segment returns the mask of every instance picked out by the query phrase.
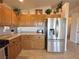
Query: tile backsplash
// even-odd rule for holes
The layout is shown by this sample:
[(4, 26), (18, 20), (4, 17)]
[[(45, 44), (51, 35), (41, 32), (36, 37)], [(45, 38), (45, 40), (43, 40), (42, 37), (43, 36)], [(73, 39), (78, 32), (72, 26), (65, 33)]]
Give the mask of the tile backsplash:
[(0, 34), (9, 34), (10, 32), (9, 28), (0, 27)]
[(44, 27), (15, 27), (3, 26), (5, 27), (0, 27), (0, 34), (11, 34), (11, 30), (14, 30), (14, 33), (30, 33), (37, 32), (37, 30), (43, 30), (44, 32)]
[(22, 33), (31, 32), (37, 32), (37, 30), (44, 30), (44, 28), (42, 27), (18, 27), (17, 30), (18, 33)]
[(0, 34), (3, 33), (3, 29), (5, 28), (1, 27), (0, 28)]
[(11, 30), (14, 30), (14, 33), (18, 32), (17, 31), (17, 27), (13, 27), (5, 26), (4, 27), (0, 27), (0, 34), (11, 34)]

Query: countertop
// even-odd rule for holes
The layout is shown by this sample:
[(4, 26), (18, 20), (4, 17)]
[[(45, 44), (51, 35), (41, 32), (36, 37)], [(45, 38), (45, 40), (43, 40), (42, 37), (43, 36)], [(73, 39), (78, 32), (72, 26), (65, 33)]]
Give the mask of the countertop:
[(38, 33), (15, 33), (17, 34), (12, 34), (0, 35), (0, 40), (10, 40), (19, 36), (24, 35), (40, 35), (44, 36), (46, 34)]
[(17, 34), (24, 35), (42, 35), (42, 36), (46, 34), (38, 33), (19, 33)]
[(7, 34), (5, 35), (0, 35), (0, 40), (10, 40), (19, 36), (21, 35), (19, 34)]

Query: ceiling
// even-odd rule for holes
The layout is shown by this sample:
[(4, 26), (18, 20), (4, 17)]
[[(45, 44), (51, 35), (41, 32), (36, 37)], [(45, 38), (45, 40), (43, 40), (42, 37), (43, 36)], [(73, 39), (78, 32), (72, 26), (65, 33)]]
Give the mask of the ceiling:
[[(22, 3), (17, 0), (4, 0), (4, 2), (8, 4), (10, 6), (15, 8), (16, 7), (22, 9), (26, 10), (25, 9), (27, 10), (37, 8), (42, 7), (46, 6), (44, 7), (49, 6), (55, 7), (60, 0), (24, 0), (24, 2), (22, 2)], [(77, 7), (78, 7), (79, 3), (79, 0), (67, 0), (63, 0), (63, 2), (67, 2), (68, 1), (70, 4), (70, 8), (71, 10)]]
[(57, 3), (57, 1), (55, 0), (24, 0), (24, 2), (22, 2), (22, 3), (17, 0), (5, 0), (3, 1), (12, 7), (17, 7), (21, 9), (31, 9), (39, 7), (43, 6), (41, 7), (47, 6), (51, 6), (53, 3), (53, 5)]

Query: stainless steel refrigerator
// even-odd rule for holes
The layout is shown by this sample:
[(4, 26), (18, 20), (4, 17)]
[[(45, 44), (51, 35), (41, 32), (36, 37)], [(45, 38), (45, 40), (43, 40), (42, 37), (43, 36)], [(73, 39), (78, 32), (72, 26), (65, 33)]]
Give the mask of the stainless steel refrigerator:
[(66, 22), (65, 18), (48, 18), (47, 21), (47, 51), (50, 52), (64, 52), (65, 50), (65, 41), (66, 27)]

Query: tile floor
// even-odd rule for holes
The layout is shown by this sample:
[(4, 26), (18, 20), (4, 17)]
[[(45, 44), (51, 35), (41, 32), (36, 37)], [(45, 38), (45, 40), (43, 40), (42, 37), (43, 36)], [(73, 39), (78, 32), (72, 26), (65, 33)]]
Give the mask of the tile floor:
[(22, 51), (17, 58), (18, 59), (79, 59), (79, 45), (73, 43), (69, 41), (68, 42), (68, 48), (67, 52), (61, 53), (49, 53), (45, 50), (22, 50)]

